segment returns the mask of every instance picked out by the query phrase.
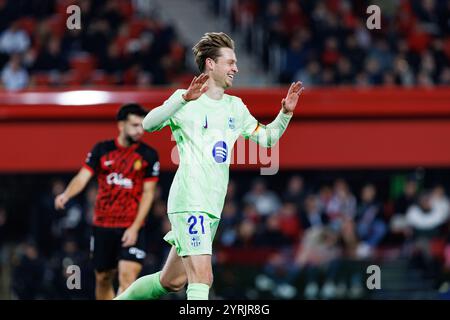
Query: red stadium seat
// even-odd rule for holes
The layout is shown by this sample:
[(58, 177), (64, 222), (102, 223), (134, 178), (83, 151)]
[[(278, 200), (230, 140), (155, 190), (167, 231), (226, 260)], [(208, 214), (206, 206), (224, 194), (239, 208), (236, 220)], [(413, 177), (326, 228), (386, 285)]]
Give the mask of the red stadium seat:
[(38, 73), (33, 76), (32, 81), (36, 87), (47, 87), (51, 85), (51, 81), (50, 76), (48, 73)]
[(100, 71), (95, 71), (92, 76), (91, 81), (92, 84), (96, 86), (106, 86), (113, 85), (115, 82), (114, 76), (112, 76)]
[(34, 18), (28, 17), (23, 17), (25, 18), (21, 18), (18, 23), (20, 28), (27, 32), (27, 33), (31, 38), (35, 30), (36, 26), (36, 21)]
[(93, 72), (93, 71), (96, 66), (96, 62), (94, 57), (88, 54), (82, 54), (84, 55), (77, 56), (70, 59), (70, 67), (75, 70), (81, 72), (85, 73), (89, 73)]

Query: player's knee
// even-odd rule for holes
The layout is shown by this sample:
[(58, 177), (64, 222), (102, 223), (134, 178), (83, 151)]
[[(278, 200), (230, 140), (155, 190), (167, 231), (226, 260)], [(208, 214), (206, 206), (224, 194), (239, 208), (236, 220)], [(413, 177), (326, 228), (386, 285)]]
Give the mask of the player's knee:
[(213, 281), (213, 276), (212, 272), (208, 272), (208, 273), (205, 278), (207, 280), (205, 281), (208, 286), (209, 284), (209, 287), (212, 287)]
[(137, 275), (135, 272), (127, 270), (128, 271), (121, 271), (119, 274), (119, 285), (124, 289), (128, 287), (136, 280), (137, 276)]
[(112, 284), (113, 282), (114, 276), (114, 272), (110, 271), (106, 271), (104, 272), (96, 272), (96, 281), (98, 285), (104, 286), (108, 286)]
[(183, 275), (184, 276), (180, 276), (171, 279), (166, 276), (163, 274), (161, 274), (160, 281), (161, 284), (166, 290), (174, 292), (178, 292), (184, 288), (187, 282), (187, 277)]

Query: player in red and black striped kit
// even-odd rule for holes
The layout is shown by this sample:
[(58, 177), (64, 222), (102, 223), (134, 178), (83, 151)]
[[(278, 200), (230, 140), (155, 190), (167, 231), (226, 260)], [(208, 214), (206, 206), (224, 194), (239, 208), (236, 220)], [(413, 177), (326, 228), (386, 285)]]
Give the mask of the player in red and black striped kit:
[(85, 187), (93, 175), (96, 175), (99, 187), (95, 205), (94, 226), (93, 235), (91, 241), (91, 248), (96, 275), (96, 299), (113, 299), (115, 295), (113, 287), (113, 280), (118, 268), (119, 282), (119, 293), (126, 289), (139, 275), (146, 252), (144, 233), (142, 227), (151, 206), (159, 173), (159, 164), (157, 151), (140, 141), (143, 135), (142, 120), (148, 112), (138, 104), (126, 104), (120, 108), (117, 116), (119, 135), (115, 140), (110, 140), (97, 143), (88, 155), (85, 163), (79, 172), (71, 181), (64, 192), (56, 197), (54, 206), (58, 209), (63, 209), (67, 201), (81, 192)]

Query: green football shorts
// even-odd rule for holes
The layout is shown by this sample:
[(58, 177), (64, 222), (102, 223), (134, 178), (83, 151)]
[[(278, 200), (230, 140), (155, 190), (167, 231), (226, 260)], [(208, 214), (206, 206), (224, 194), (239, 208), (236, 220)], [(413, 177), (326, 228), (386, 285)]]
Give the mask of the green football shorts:
[(212, 243), (218, 227), (220, 219), (214, 216), (204, 212), (179, 212), (177, 213), (169, 213), (168, 216), (171, 223), (171, 230), (165, 235), (164, 240), (175, 247), (178, 255), (182, 257), (186, 256), (207, 254), (212, 255)]

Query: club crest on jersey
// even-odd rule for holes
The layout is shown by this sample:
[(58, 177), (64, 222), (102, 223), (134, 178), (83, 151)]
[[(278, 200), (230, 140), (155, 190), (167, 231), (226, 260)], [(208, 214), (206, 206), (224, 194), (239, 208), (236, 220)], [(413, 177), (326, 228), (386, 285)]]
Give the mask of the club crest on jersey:
[(228, 125), (231, 130), (234, 130), (235, 128), (235, 118), (233, 117), (229, 117), (228, 121)]
[(226, 161), (227, 159), (228, 150), (227, 149), (227, 143), (226, 145), (225, 141), (219, 141), (215, 143), (215, 144), (212, 151), (212, 154), (214, 158), (217, 163), (222, 163)]
[(191, 239), (191, 246), (194, 247), (199, 247), (201, 243), (200, 238), (199, 236), (192, 236)]
[(134, 170), (139, 171), (142, 167), (142, 161), (139, 159), (135, 160), (135, 161), (133, 166)]

